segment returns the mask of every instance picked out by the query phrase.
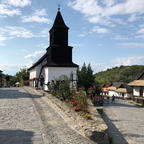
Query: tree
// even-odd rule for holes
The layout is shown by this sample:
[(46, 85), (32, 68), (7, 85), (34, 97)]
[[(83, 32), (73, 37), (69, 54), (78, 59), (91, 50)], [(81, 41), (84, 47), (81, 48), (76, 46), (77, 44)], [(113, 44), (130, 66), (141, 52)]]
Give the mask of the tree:
[(24, 69), (20, 69), (20, 72), (18, 72), (17, 71), (16, 76), (20, 82), (21, 77), (23, 80), (28, 80), (29, 78), (29, 73), (26, 68), (22, 68)]
[(10, 76), (10, 85), (13, 86), (14, 86), (17, 81), (18, 81), (16, 76)]
[(29, 73), (26, 68), (22, 68), (24, 69), (20, 69), (20, 71), (16, 73), (16, 75), (15, 76), (11, 76), (10, 79), (10, 83), (11, 85), (15, 85), (16, 82), (20, 82), (20, 86), (24, 86), (24, 81), (29, 79)]
[(79, 87), (83, 86), (84, 87), (86, 91), (93, 85), (94, 81), (93, 70), (92, 71), (91, 66), (89, 63), (87, 67), (86, 65), (85, 62), (80, 70), (79, 68), (77, 72), (78, 80), (78, 85)]

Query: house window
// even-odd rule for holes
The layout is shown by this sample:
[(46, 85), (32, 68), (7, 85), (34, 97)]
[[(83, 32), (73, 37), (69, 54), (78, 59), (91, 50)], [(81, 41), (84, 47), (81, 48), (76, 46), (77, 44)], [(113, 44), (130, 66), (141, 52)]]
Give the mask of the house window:
[(141, 98), (142, 96), (143, 98), (143, 88), (141, 87), (139, 93)]

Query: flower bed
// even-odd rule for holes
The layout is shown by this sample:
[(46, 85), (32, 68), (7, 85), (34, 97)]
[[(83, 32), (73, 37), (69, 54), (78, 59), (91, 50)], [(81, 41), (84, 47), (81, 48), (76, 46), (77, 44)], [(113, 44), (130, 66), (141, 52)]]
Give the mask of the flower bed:
[(69, 103), (69, 105), (73, 107), (74, 110), (78, 112), (81, 111), (85, 113), (88, 113), (88, 109), (87, 96), (85, 90), (82, 88), (78, 88), (80, 89), (76, 90), (76, 85), (75, 83), (71, 89), (70, 86), (70, 82), (67, 80), (62, 80), (64, 81), (58, 80), (54, 82), (53, 82), (50, 88), (50, 93), (62, 101), (66, 101), (64, 102)]

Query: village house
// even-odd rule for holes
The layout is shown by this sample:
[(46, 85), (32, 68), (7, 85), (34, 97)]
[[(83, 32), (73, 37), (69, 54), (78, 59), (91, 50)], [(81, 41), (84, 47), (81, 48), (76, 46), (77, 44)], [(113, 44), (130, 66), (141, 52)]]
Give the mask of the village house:
[(126, 99), (131, 97), (132, 93), (132, 88), (125, 83), (121, 82), (112, 82), (114, 83), (109, 83), (105, 84), (103, 88), (102, 89), (103, 95), (106, 96), (112, 97), (114, 94), (115, 97), (122, 98), (126, 98)]
[(49, 32), (50, 34), (50, 42), (49, 46), (46, 50), (46, 52), (33, 66), (29, 68), (30, 76), (29, 82), (31, 87), (40, 87), (40, 79), (43, 78), (44, 84), (44, 90), (48, 90), (47, 84), (52, 82), (52, 81), (57, 79), (61, 76), (63, 76), (65, 75), (70, 78), (71, 76), (72, 82), (72, 83), (76, 82), (77, 76), (77, 71), (78, 65), (72, 62), (72, 47), (70, 46), (68, 46), (68, 32), (69, 28), (66, 25), (63, 19), (59, 8), (53, 25)]
[(133, 90), (132, 95), (135, 97), (144, 97), (144, 74), (143, 72), (140, 76), (139, 78), (138, 76), (138, 79), (133, 81), (128, 84), (128, 85), (132, 87)]
[(118, 93), (116, 91), (120, 86), (122, 83), (123, 82), (113, 82), (111, 86), (109, 87), (108, 88), (108, 94), (111, 98), (114, 94), (114, 96), (118, 97)]
[(119, 88), (116, 89), (117, 95), (119, 98), (124, 98), (122, 99), (126, 98), (125, 99), (131, 98), (132, 94), (132, 89), (129, 85), (128, 87), (128, 84), (124, 83), (120, 85)]
[(102, 86), (104, 87), (100, 90), (102, 90), (102, 94), (103, 96), (107, 96), (108, 94), (108, 88), (113, 84), (111, 83), (106, 83)]

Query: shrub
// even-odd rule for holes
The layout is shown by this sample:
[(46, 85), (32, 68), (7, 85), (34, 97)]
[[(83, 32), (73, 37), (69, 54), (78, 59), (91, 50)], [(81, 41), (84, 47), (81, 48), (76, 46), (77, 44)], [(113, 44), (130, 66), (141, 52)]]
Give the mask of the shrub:
[(52, 93), (52, 95), (56, 96), (58, 98), (63, 101), (64, 100), (69, 99), (70, 95), (70, 83), (69, 79), (65, 76), (63, 76), (63, 80), (61, 76), (58, 80), (52, 82), (52, 83), (49, 88), (50, 88), (50, 93)]
[(50, 86), (49, 85), (50, 93), (58, 98), (63, 101), (68, 102), (66, 103), (70, 102), (72, 105), (75, 111), (81, 111), (88, 112), (88, 106), (86, 92), (85, 93), (84, 88), (80, 88), (77, 92), (76, 89), (76, 84), (72, 87), (70, 89), (70, 80), (65, 76), (63, 76), (64, 81), (63, 79), (62, 81), (62, 78), (60, 78), (57, 80), (52, 82)]

